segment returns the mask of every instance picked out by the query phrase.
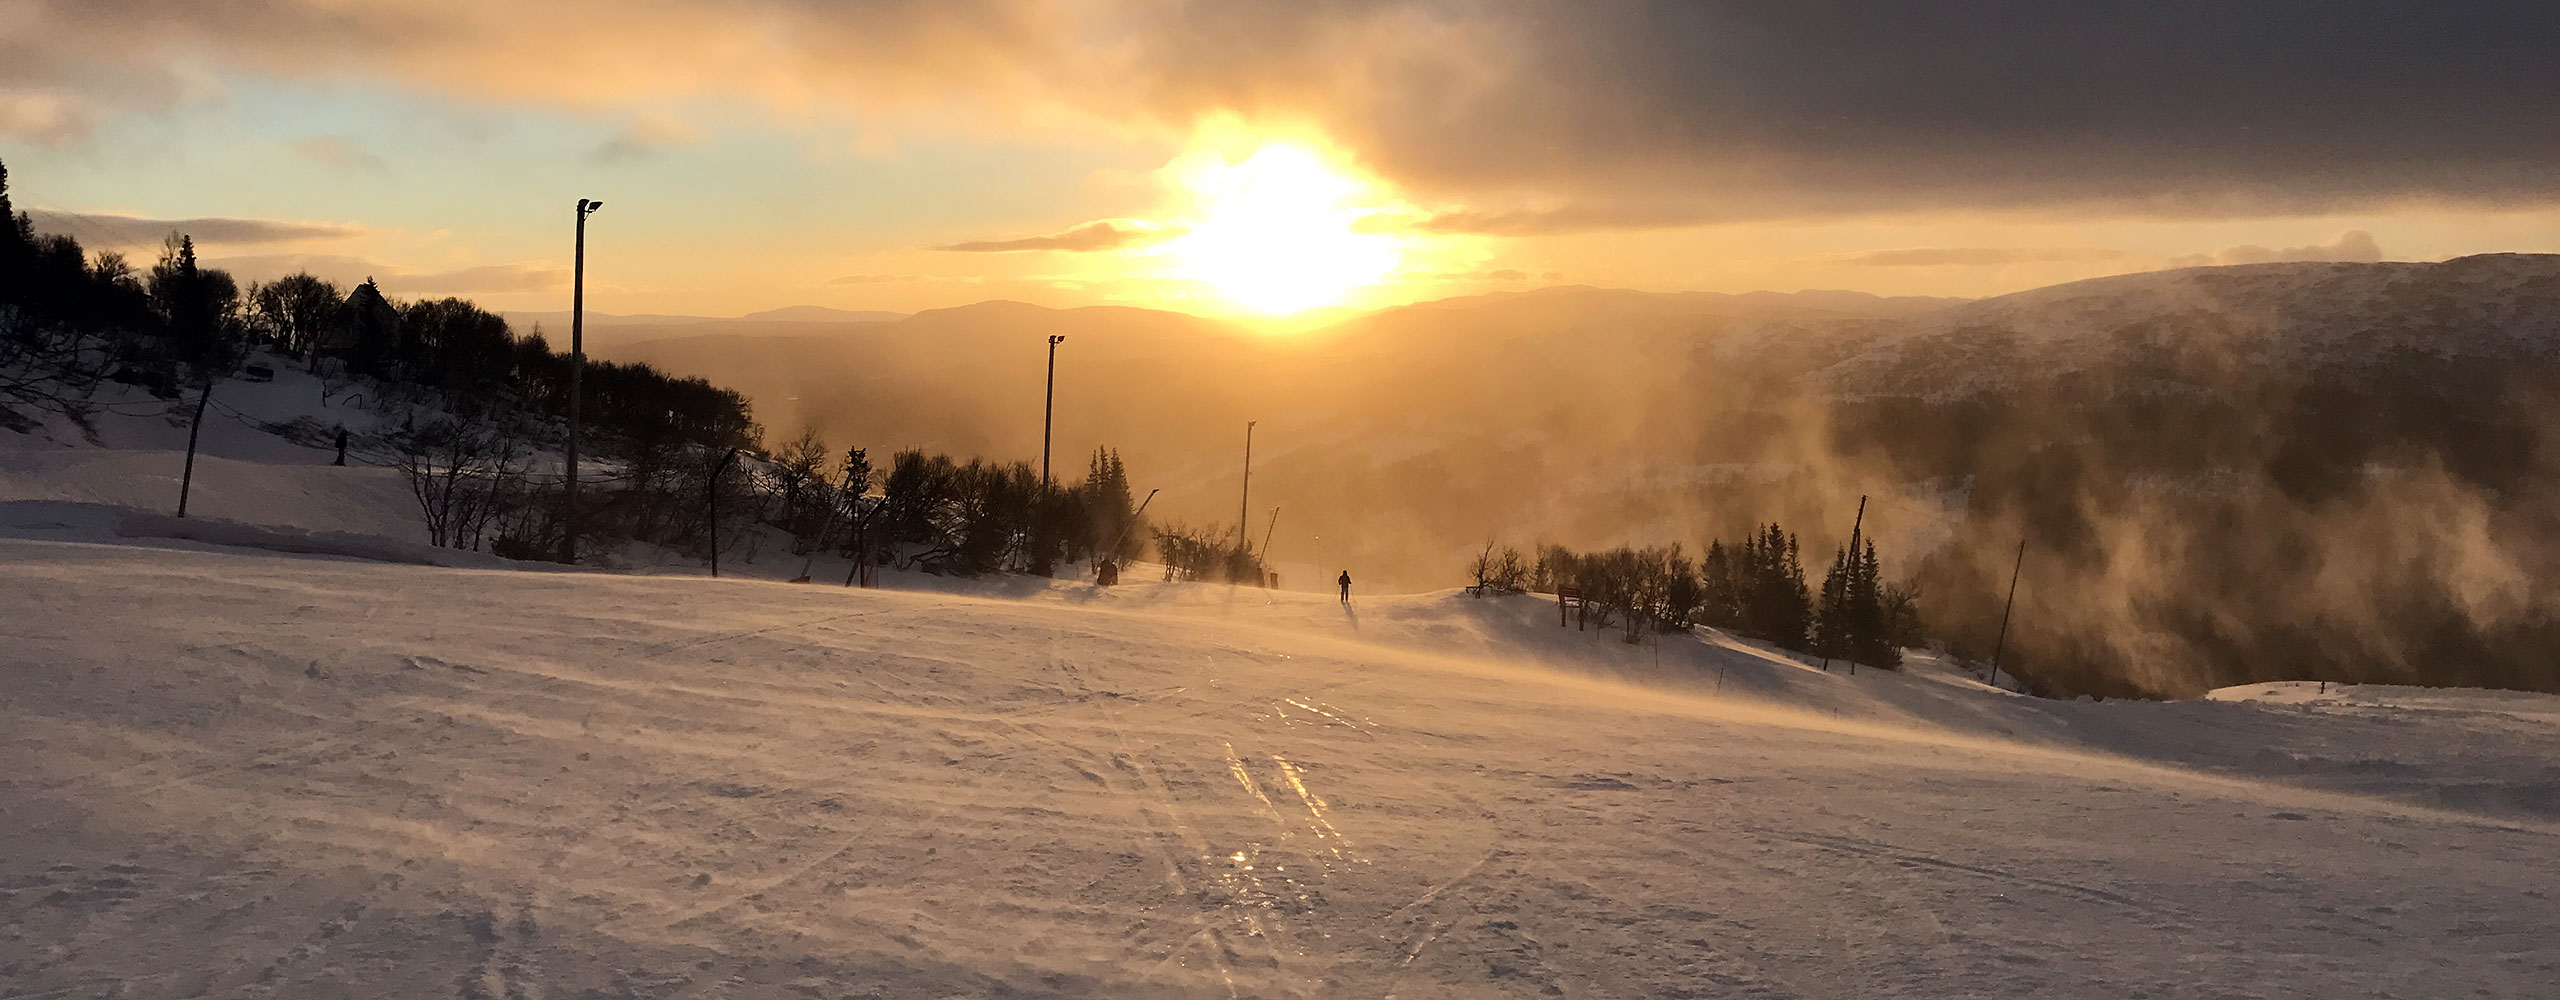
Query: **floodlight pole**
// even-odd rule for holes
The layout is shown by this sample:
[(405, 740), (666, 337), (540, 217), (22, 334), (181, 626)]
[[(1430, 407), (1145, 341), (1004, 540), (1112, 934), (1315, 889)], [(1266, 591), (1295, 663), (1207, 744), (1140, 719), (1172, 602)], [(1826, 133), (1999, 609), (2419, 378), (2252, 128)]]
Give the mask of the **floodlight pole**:
[(1044, 490), (1051, 485), (1050, 462), (1054, 407), (1055, 358), (1057, 345), (1066, 338), (1062, 335), (1049, 335), (1048, 340), (1048, 363), (1047, 392), (1044, 408), (1043, 448), (1041, 466), (1041, 480)]
[(1249, 500), (1252, 433), (1257, 421), (1248, 421), (1244, 450), (1243, 483), (1242, 492), (1240, 496), (1238, 538), (1240, 548), (1249, 545)]
[(584, 233), (588, 215), (601, 206), (601, 202), (580, 198), (576, 207), (576, 243), (573, 279), (572, 344), (568, 411), (570, 424), (565, 459), (565, 502), (563, 563), (576, 563), (579, 528), (578, 478), (583, 360), (582, 328), (583, 306)]
[(2004, 613), (1990, 663), (1989, 681), (1996, 690), (1999, 686), (1999, 666), (2005, 647), (2005, 638), (2014, 606), (2015, 595), (2026, 549), (2027, 539), (2022, 536), (2014, 562), (2012, 579), (2004, 605)]

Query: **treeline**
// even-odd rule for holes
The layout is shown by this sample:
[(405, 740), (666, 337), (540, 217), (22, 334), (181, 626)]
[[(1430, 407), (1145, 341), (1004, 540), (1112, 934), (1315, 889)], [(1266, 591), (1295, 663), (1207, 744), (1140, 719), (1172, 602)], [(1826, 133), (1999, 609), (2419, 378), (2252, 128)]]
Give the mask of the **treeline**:
[[(305, 273), (247, 285), (201, 261), (190, 236), (172, 232), (149, 270), (138, 270), (118, 251), (87, 252), (73, 236), (36, 233), (30, 216), (14, 209), (0, 164), (0, 424), (26, 430), (39, 412), (86, 420), (104, 383), (123, 383), (168, 400), (237, 372), (260, 346), (322, 377), (323, 395), (358, 399), (399, 429), (363, 443), (366, 453), (403, 471), (424, 515), (430, 543), (548, 559), (564, 549), (568, 515), (563, 478), (535, 458), (565, 447), (573, 358), (554, 351), (539, 331), (520, 335), (501, 317), (459, 297), (396, 301), (368, 280), (350, 289)], [(757, 449), (762, 433), (743, 394), (640, 364), (587, 361), (580, 379), (584, 444), (596, 463), (578, 504), (585, 532), (708, 549), (701, 498), (723, 486), (710, 466), (733, 449)]]
[(936, 574), (967, 575), (1019, 572), (1048, 577), (1061, 562), (1125, 561), (1137, 557), (1144, 543), (1143, 529), (1121, 457), (1114, 450), (1099, 447), (1091, 457), (1085, 479), (1072, 486), (1044, 483), (1028, 462), (999, 463), (973, 458), (963, 463), (949, 456), (913, 450), (897, 453), (883, 482), (877, 510), (882, 551), (874, 557)]
[[(77, 414), (99, 382), (109, 380), (146, 387), (166, 399), (210, 378), (231, 373), (260, 344), (308, 366), (316, 374), (341, 374), (442, 393), (461, 409), (507, 407), (565, 420), (571, 359), (554, 351), (539, 333), (518, 336), (502, 318), (458, 297), (396, 302), (369, 280), (349, 290), (305, 273), (244, 287), (227, 272), (202, 265), (190, 236), (173, 232), (150, 269), (141, 271), (115, 250), (89, 254), (72, 236), (36, 233), (30, 217), (10, 204), (5, 165), (0, 165), (0, 373), (0, 405)], [(589, 361), (583, 377), (583, 421), (602, 440), (669, 438), (706, 447), (753, 446), (758, 434), (745, 396), (696, 378), (679, 378), (644, 365)]]
[(1857, 553), (1838, 548), (1818, 592), (1808, 585), (1797, 537), (1773, 522), (1732, 543), (1712, 541), (1703, 556), (1693, 560), (1679, 544), (1580, 553), (1560, 545), (1539, 546), (1533, 558), (1512, 547), (1488, 543), (1467, 568), (1481, 593), (1579, 592), (1587, 625), (1622, 628), (1628, 641), (1636, 641), (1646, 630), (1683, 631), (1699, 624), (1730, 630), (1812, 654), (1888, 668), (1900, 664), (1899, 649), (1925, 642), (1914, 591), (1908, 586), (1884, 582), (1872, 540)]

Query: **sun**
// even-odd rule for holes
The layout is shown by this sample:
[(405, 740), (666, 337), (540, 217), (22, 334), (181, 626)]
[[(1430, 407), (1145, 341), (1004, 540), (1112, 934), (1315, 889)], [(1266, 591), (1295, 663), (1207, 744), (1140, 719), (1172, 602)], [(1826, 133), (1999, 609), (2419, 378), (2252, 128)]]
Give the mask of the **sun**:
[(1304, 147), (1273, 143), (1233, 163), (1217, 153), (1197, 153), (1178, 160), (1167, 169), (1194, 200), (1191, 208), (1176, 224), (1183, 232), (1155, 249), (1173, 262), (1167, 277), (1200, 283), (1236, 309), (1275, 317), (1340, 303), (1359, 289), (1380, 283), (1403, 262), (1401, 239), (1389, 233), (1364, 231), (1361, 222), (1378, 212), (1373, 187)]

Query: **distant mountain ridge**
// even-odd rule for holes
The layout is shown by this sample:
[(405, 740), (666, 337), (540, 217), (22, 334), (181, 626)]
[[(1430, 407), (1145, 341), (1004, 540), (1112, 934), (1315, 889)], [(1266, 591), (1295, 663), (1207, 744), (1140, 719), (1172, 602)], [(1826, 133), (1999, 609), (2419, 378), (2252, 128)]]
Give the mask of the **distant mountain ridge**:
[(1956, 305), (1875, 327), (1863, 349), (1815, 376), (1834, 392), (1854, 396), (1893, 394), (1949, 398), (2077, 372), (2158, 370), (2165, 365), (2216, 363), (2264, 367), (2362, 367), (2409, 355), (2481, 359), (2560, 359), (2560, 254), (2487, 254), (2429, 263), (2283, 263), (2192, 268), (2097, 278)]
[[(811, 323), (870, 323), (895, 322), (911, 314), (877, 310), (848, 310), (809, 305), (798, 305), (762, 311), (735, 317), (716, 317), (670, 314), (615, 314), (590, 311), (583, 318), (588, 327), (636, 327), (689, 326), (728, 323), (765, 323), (788, 322)], [(566, 329), (572, 317), (568, 311), (527, 311), (502, 313), (511, 325), (528, 330), (538, 324), (547, 329)]]

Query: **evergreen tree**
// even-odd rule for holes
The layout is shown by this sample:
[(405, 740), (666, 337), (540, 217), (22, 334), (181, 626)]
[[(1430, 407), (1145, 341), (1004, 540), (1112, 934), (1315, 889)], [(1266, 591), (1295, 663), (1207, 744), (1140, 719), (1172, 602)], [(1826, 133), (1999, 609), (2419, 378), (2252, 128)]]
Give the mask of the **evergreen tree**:
[(1838, 549), (1822, 585), (1810, 651), (1826, 657), (1845, 657), (1850, 635), (1845, 610), (1854, 570), (1845, 549)]
[(1745, 539), (1737, 552), (1737, 625), (1745, 632), (1800, 650), (1806, 646), (1812, 608), (1811, 596), (1804, 579), (1796, 538), (1772, 522)]
[(1899, 665), (1899, 654), (1888, 626), (1880, 580), (1880, 567), (1874, 544), (1870, 538), (1857, 564), (1854, 586), (1848, 593), (1849, 614), (1856, 640), (1849, 650), (1850, 657), (1867, 665), (1891, 668)]
[(1861, 551), (1840, 550), (1824, 581), (1820, 613), (1815, 627), (1814, 652), (1877, 667), (1893, 667), (1899, 664), (1893, 625), (1887, 613), (1885, 591), (1880, 582), (1880, 568), (1872, 540), (1866, 541)]
[(15, 212), (9, 193), (5, 163), (0, 163), (0, 304), (12, 305), (22, 303), (26, 290), (26, 276), (25, 261), (33, 244), (32, 219)]
[(348, 294), (342, 312), (346, 332), (343, 339), (346, 345), (348, 369), (362, 374), (387, 375), (393, 356), (398, 313), (378, 288), (372, 278), (368, 278)]
[(1097, 448), (1089, 463), (1087, 478), (1077, 491), (1084, 529), (1080, 550), (1085, 554), (1096, 557), (1112, 557), (1124, 561), (1136, 558), (1143, 548), (1145, 531), (1138, 523), (1135, 500), (1121, 459), (1115, 448)]
[(162, 256), (152, 270), (148, 287), (153, 305), (165, 323), (172, 350), (177, 359), (209, 373), (224, 370), (236, 361), (238, 346), (232, 333), (239, 295), (237, 285), (225, 271), (201, 268), (191, 237), (173, 231), (165, 242)]
[(1702, 622), (1717, 627), (1731, 627), (1737, 624), (1740, 591), (1733, 552), (1720, 541), (1712, 541), (1701, 563), (1702, 589), (1699, 618)]

